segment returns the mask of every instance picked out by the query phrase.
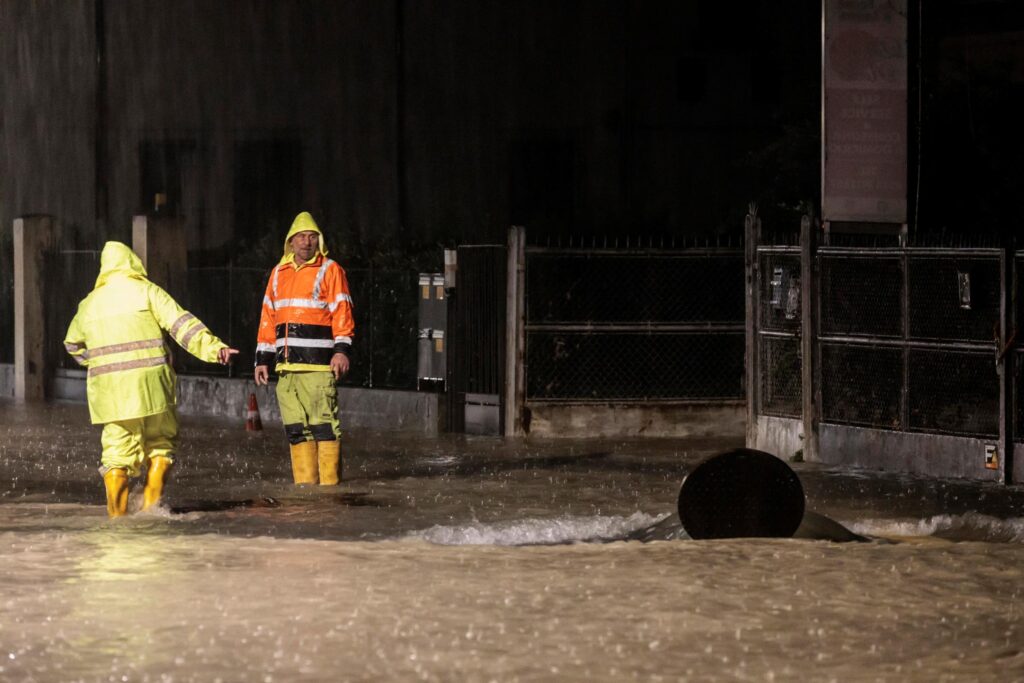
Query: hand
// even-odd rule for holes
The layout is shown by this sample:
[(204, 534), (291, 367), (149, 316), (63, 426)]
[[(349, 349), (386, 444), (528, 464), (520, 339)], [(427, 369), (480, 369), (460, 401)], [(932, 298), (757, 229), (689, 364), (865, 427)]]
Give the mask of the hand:
[(267, 365), (259, 365), (255, 367), (254, 376), (254, 380), (257, 386), (268, 384), (268, 380), (269, 374)]
[(338, 352), (333, 355), (330, 362), (330, 367), (335, 379), (338, 380), (349, 371), (350, 364), (348, 356), (343, 353)]
[(218, 362), (223, 365), (227, 365), (231, 360), (233, 356), (240, 352), (236, 349), (226, 347), (219, 350), (218, 355)]

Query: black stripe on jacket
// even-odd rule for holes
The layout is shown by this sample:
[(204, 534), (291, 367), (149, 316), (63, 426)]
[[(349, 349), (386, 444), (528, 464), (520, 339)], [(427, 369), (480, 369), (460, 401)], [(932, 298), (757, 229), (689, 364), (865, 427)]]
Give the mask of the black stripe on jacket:
[[(333, 353), (343, 353), (349, 357), (351, 349), (350, 343), (337, 342), (331, 347), (302, 347), (288, 343), (288, 355), (286, 359), (284, 346), (277, 348), (276, 352), (266, 351), (257, 351), (256, 356), (256, 365), (263, 365), (270, 366), (281, 362), (323, 365), (329, 365)], [(305, 339), (328, 340), (333, 339), (332, 329), (328, 326), (300, 323), (282, 323), (275, 326), (275, 333), (276, 339), (301, 340)]]

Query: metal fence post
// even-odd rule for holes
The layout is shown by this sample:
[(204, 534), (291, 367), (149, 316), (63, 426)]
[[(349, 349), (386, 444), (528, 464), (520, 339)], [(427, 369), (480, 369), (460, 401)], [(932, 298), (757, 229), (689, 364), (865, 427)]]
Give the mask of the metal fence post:
[(811, 216), (805, 214), (801, 221), (801, 336), (800, 345), (802, 360), (801, 364), (802, 404), (804, 442), (804, 460), (812, 462), (818, 461), (819, 388), (821, 384), (816, 381), (818, 363), (816, 358), (818, 309), (817, 304), (817, 283), (815, 261), (817, 254), (817, 232)]
[(506, 310), (506, 363), (504, 409), (505, 436), (520, 436), (524, 434), (523, 411), (525, 396), (525, 368), (524, 363), (525, 337), (524, 322), (525, 300), (525, 228), (521, 226), (512, 226), (509, 231), (507, 261)]
[(759, 384), (759, 358), (757, 345), (758, 271), (757, 248), (759, 244), (761, 223), (757, 213), (757, 204), (750, 204), (744, 223), (745, 289), (745, 327), (746, 429), (746, 446), (756, 448), (758, 407), (757, 402)]
[[(228, 266), (228, 316), (227, 337), (229, 345), (234, 345), (234, 324), (235, 313), (234, 290), (234, 274), (233, 261), (229, 259)], [(235, 363), (229, 363), (227, 367), (227, 374), (229, 378), (234, 376)]]
[(1000, 373), (1000, 414), (999, 427), (1000, 441), (999, 450), (1002, 456), (1003, 480), (1005, 484), (1015, 483), (1020, 480), (1015, 476), (1014, 449), (1016, 420), (1015, 413), (1016, 401), (1021, 400), (1016, 394), (1016, 337), (1017, 333), (1015, 317), (1016, 305), (1015, 250), (1011, 243), (1004, 247), (1002, 255), (1000, 315), (1000, 341), (1001, 348), (997, 359), (1001, 364), (996, 367)]

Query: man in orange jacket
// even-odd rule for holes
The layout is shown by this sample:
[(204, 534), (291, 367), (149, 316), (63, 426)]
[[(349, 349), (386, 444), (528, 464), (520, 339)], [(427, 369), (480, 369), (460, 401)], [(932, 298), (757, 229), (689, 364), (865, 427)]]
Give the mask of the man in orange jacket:
[(287, 438), (290, 444), (293, 479), (296, 484), (336, 485), (339, 480), (340, 440), (341, 435), (335, 382), (347, 373), (354, 328), (351, 297), (345, 272), (336, 262), (328, 258), (322, 233), (309, 212), (302, 212), (295, 219), (285, 239), (284, 255), (271, 273), (264, 297), (258, 333), (254, 378), (257, 385), (268, 384), (270, 366), (276, 364), (278, 379), (276, 392)]

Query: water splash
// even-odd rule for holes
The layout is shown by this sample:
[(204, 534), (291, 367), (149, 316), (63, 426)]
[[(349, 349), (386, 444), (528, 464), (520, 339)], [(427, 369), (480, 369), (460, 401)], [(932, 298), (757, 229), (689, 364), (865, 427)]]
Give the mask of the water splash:
[(651, 526), (661, 520), (663, 516), (653, 516), (639, 511), (627, 516), (591, 516), (577, 517), (565, 516), (552, 519), (528, 518), (491, 524), (477, 524), (450, 526), (437, 525), (408, 534), (406, 538), (416, 538), (440, 545), (495, 545), (506, 546), (529, 545), (549, 545), (582, 542), (621, 540), (638, 530)]
[(959, 515), (938, 515), (916, 520), (896, 520), (866, 519), (850, 524), (851, 528), (858, 533), (870, 536), (897, 537), (921, 537), (930, 536), (958, 542), (972, 542), (1024, 543), (1024, 517), (1003, 519), (975, 512), (970, 512)]

